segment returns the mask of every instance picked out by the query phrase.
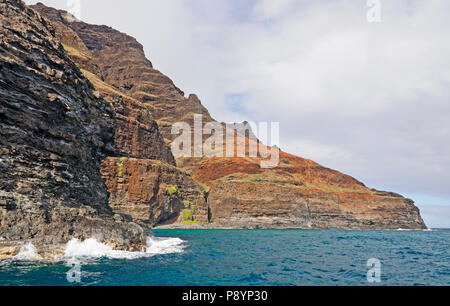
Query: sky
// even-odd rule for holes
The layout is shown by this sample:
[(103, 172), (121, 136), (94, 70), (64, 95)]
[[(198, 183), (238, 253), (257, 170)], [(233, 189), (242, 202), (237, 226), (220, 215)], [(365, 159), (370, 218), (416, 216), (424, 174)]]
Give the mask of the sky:
[[(88, 23), (105, 24), (131, 35), (143, 44), (147, 56), (156, 68), (171, 78), (187, 94), (196, 93), (216, 120), (226, 122), (259, 121), (280, 122), (280, 147), (284, 151), (315, 160), (323, 165), (351, 175), (373, 188), (397, 192), (416, 200), (428, 227), (450, 227), (450, 0), (381, 0), (380, 22), (368, 22), (367, 15), (369, 8), (366, 0), (144, 0), (98, 0), (94, 1), (80, 0), (80, 18)], [(75, 0), (40, 0), (47, 5), (68, 10)], [(28, 4), (38, 2), (27, 0)]]

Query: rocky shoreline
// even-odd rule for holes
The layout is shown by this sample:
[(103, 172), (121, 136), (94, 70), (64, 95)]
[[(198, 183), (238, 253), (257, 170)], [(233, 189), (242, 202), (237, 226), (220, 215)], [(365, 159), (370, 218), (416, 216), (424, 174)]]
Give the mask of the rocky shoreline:
[(341, 231), (397, 231), (401, 230), (410, 231), (426, 231), (430, 229), (426, 228), (418, 228), (416, 227), (407, 229), (403, 228), (393, 228), (389, 227), (383, 228), (370, 228), (356, 227), (352, 228), (346, 227), (341, 228), (337, 227), (303, 227), (299, 226), (279, 225), (269, 225), (266, 223), (259, 223), (255, 222), (254, 224), (246, 225), (243, 224), (239, 225), (232, 224), (228, 225), (220, 224), (210, 224), (206, 225), (192, 224), (180, 224), (160, 225), (153, 228), (153, 230), (304, 230), (308, 231), (323, 230), (329, 230), (333, 229)]

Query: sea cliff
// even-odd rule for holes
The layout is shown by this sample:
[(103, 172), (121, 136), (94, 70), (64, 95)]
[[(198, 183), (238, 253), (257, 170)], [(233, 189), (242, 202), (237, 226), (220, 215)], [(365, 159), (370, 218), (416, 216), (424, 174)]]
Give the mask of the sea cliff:
[(397, 194), (371, 189), (350, 176), (322, 166), (310, 160), (281, 152), (279, 167), (264, 169), (260, 167), (261, 157), (207, 158), (174, 158), (169, 147), (175, 137), (171, 132), (172, 124), (182, 121), (193, 125), (195, 115), (201, 115), (203, 123), (216, 122), (195, 93), (187, 96), (166, 76), (155, 68), (145, 56), (142, 46), (132, 37), (106, 26), (91, 25), (68, 17), (68, 13), (39, 4), (28, 7), (20, 0), (0, 0), (0, 126), (0, 248), (6, 256), (16, 253), (22, 241), (32, 241), (39, 245), (62, 245), (73, 238), (85, 239), (95, 237), (117, 249), (136, 250), (145, 247), (145, 239), (152, 227), (268, 228), (421, 229), (426, 227), (414, 202)]

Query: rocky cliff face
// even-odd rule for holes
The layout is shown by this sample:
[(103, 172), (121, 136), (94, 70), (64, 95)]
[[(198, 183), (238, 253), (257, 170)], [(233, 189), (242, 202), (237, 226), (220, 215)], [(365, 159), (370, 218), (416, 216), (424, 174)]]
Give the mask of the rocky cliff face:
[[(188, 224), (197, 223), (205, 224), (207, 220), (206, 206), (204, 196), (199, 192), (198, 185), (185, 172), (175, 167), (162, 162), (144, 159), (116, 158), (108, 158), (104, 163), (102, 169), (103, 176), (111, 193), (110, 204), (114, 210), (132, 216), (134, 220), (153, 225), (159, 225), (169, 223), (184, 223)], [(188, 218), (180, 218), (180, 214), (185, 210), (192, 211), (192, 216)]]
[(213, 121), (208, 111), (201, 103), (197, 96), (193, 93), (186, 99), (184, 92), (175, 86), (172, 80), (154, 68), (152, 64), (145, 56), (142, 45), (133, 38), (110, 27), (87, 24), (83, 22), (72, 22), (66, 18), (67, 12), (53, 9), (37, 3), (33, 8), (47, 18), (56, 26), (56, 35), (64, 44), (71, 58), (84, 69), (94, 74), (106, 83), (151, 109), (152, 116), (158, 124), (165, 139), (169, 142), (176, 136), (171, 134), (172, 123), (184, 121), (192, 124), (194, 114), (203, 114), (205, 122)]
[[(115, 211), (129, 214), (136, 219), (158, 225), (167, 223), (192, 225), (192, 220), (197, 220), (201, 225), (215, 227), (274, 228), (326, 228), (333, 227), (347, 229), (420, 229), (426, 228), (418, 210), (411, 201), (399, 195), (371, 190), (350, 176), (325, 168), (312, 161), (281, 152), (280, 165), (273, 169), (260, 169), (260, 158), (199, 158), (177, 159), (177, 166), (192, 175), (195, 181), (201, 185), (208, 198), (209, 210), (194, 181), (183, 171), (175, 168), (174, 162), (161, 140), (168, 144), (176, 137), (169, 132), (175, 122), (187, 122), (193, 125), (194, 114), (201, 114), (204, 124), (213, 120), (196, 95), (185, 96), (168, 77), (154, 69), (150, 61), (146, 59), (141, 45), (133, 38), (108, 27), (91, 25), (81, 22), (67, 22), (66, 13), (39, 4), (32, 7), (49, 19), (56, 30), (55, 36), (62, 41), (68, 56), (82, 68), (83, 73), (112, 105), (121, 116), (115, 115), (116, 143), (121, 155), (105, 159), (101, 172), (111, 194), (110, 203)], [(147, 143), (142, 137), (149, 137)]]
[(78, 68), (67, 56), (59, 41), (54, 36), (54, 29), (45, 19), (19, 1), (0, 0), (0, 223), (0, 248), (8, 244), (10, 254), (17, 252), (19, 246), (15, 241), (32, 240), (38, 247), (48, 244), (56, 245), (65, 243), (74, 237), (82, 239), (97, 237), (117, 249), (135, 250), (145, 246), (148, 229), (127, 221), (124, 217), (114, 214), (108, 203), (109, 194), (100, 172), (101, 162), (109, 155), (115, 155), (117, 150), (114, 145), (114, 110), (98, 94), (90, 82), (86, 79)]
[[(258, 159), (233, 158), (222, 161), (213, 158), (202, 162), (196, 168), (194, 178), (209, 187), (211, 216), (211, 221), (215, 227), (276, 228), (316, 228), (363, 229), (421, 229), (425, 227), (418, 209), (414, 206), (414, 202), (396, 194), (381, 192), (369, 189), (351, 177), (321, 166), (309, 160), (302, 159), (282, 152), (280, 158), (280, 166), (274, 169), (260, 169)], [(220, 168), (216, 168), (218, 163), (222, 164)]]
[[(68, 56), (79, 65), (83, 73), (92, 83), (100, 95), (111, 104), (115, 112), (113, 125), (115, 132), (115, 144), (118, 154), (103, 161), (101, 173), (110, 193), (109, 203), (114, 212), (128, 214), (138, 221), (152, 226), (169, 222), (196, 223), (205, 219), (206, 202), (199, 186), (186, 172), (176, 168), (175, 160), (159, 129), (158, 125), (154, 119), (159, 111), (142, 96), (143, 92), (136, 91), (135, 84), (141, 84), (140, 79), (150, 75), (155, 76), (150, 80), (174, 93), (180, 92), (168, 78), (153, 69), (151, 63), (145, 58), (142, 46), (134, 39), (109, 27), (88, 25), (82, 22), (68, 22), (67, 13), (39, 4), (32, 8), (49, 18), (55, 29), (55, 36), (61, 40)], [(193, 213), (188, 219), (182, 217), (182, 211), (189, 210)], [(169, 191), (173, 188), (177, 189), (176, 196)], [(189, 206), (195, 206), (194, 212)]]

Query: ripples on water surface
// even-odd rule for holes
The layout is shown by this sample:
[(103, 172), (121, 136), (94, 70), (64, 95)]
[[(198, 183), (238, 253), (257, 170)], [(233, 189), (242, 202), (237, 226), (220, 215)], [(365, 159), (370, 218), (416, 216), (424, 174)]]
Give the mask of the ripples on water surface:
[[(450, 230), (420, 231), (344, 231), (328, 230), (324, 231), (276, 230), (208, 230), (202, 231), (180, 230), (156, 230), (155, 235), (160, 238), (152, 238), (149, 242), (149, 249), (146, 253), (119, 255), (90, 244), (87, 253), (80, 252), (74, 242), (68, 255), (75, 256), (82, 262), (81, 273), (81, 285), (265, 285), (367, 285), (367, 261), (371, 258), (378, 258), (382, 264), (382, 285), (450, 285)], [(74, 285), (67, 281), (66, 274), (70, 267), (67, 260), (51, 263), (44, 263), (14, 260), (16, 261), (0, 261), (0, 285)], [(82, 257), (90, 253), (91, 257)]]

